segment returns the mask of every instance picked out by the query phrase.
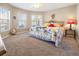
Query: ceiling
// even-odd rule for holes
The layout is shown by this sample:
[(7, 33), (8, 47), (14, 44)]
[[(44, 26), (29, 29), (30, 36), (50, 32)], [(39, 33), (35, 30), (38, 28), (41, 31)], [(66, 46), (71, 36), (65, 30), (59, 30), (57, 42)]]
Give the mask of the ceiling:
[(59, 8), (66, 7), (72, 5), (74, 5), (74, 3), (42, 3), (42, 6), (39, 8), (34, 8), (33, 5), (35, 3), (10, 3), (11, 5), (16, 7), (21, 8), (26, 10), (35, 11), (43, 11), (41, 12), (49, 11)]

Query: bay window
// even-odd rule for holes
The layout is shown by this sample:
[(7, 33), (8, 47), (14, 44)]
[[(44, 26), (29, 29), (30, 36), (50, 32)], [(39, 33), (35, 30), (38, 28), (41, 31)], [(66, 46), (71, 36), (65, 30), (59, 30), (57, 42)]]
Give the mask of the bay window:
[(3, 8), (0, 7), (0, 32), (5, 32), (10, 30), (10, 10)]
[(17, 16), (17, 21), (18, 19), (17, 24), (17, 28), (20, 29), (24, 29), (26, 26), (26, 22), (27, 18), (26, 20), (26, 14), (24, 13), (18, 13)]
[(32, 15), (31, 19), (32, 17), (32, 26), (42, 26), (43, 22), (43, 16), (41, 15)]

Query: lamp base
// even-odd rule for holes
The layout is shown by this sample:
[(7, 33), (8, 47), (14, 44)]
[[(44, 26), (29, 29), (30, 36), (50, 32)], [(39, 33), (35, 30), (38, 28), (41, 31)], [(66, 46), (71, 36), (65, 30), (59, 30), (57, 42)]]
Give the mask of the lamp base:
[(70, 29), (68, 30), (72, 30), (72, 25), (70, 23)]

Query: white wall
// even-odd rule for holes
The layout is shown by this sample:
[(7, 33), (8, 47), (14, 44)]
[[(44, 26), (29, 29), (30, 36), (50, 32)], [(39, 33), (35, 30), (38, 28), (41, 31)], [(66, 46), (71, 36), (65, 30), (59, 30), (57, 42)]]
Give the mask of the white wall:
[(50, 20), (51, 19), (51, 15), (53, 14), (57, 15), (56, 16), (54, 20), (62, 20), (67, 21), (68, 19), (73, 17), (77, 19), (77, 27), (76, 31), (77, 29), (78, 38), (79, 40), (79, 4), (75, 4), (77, 5), (73, 5), (68, 7), (61, 8), (54, 10), (53, 10), (49, 12), (45, 13), (45, 20)]
[[(31, 11), (26, 10), (15, 7), (12, 6), (7, 3), (0, 3), (0, 7), (8, 8), (11, 12), (11, 16), (10, 21), (11, 19), (10, 24), (10, 29), (15, 28), (17, 28), (17, 11), (18, 12), (26, 13), (27, 17), (26, 26), (26, 28), (22, 30), (18, 29), (17, 29), (17, 33), (21, 32), (25, 32), (28, 31), (29, 27), (30, 29), (31, 23), (31, 14), (39, 14), (44, 15), (44, 13), (43, 12), (39, 12)], [(5, 32), (0, 33), (2, 36), (3, 37), (7, 36), (8, 34), (9, 36), (9, 31)], [(13, 16), (16, 16), (16, 19), (13, 19)]]
[(74, 5), (66, 7), (62, 8), (58, 8), (60, 9), (53, 10), (49, 12), (45, 13), (45, 20), (50, 20), (51, 19), (51, 15), (54, 14), (55, 14), (55, 20), (61, 20), (66, 21), (70, 18), (76, 18), (76, 5)]
[(77, 29), (78, 39), (79, 37), (79, 4), (77, 4)]

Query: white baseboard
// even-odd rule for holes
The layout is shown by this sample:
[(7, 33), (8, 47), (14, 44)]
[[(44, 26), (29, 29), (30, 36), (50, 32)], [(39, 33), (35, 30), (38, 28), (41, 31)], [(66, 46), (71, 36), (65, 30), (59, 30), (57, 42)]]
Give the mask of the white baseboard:
[(26, 32), (19, 32), (15, 34), (21, 34)]
[[(2, 39), (5, 39), (10, 36), (8, 33), (7, 35), (2, 37)], [(18, 34), (22, 34), (28, 31), (22, 31), (24, 32), (19, 32), (15, 34), (17, 35)]]
[(7, 35), (3, 37), (1, 38), (4, 39), (5, 39), (11, 35)]

